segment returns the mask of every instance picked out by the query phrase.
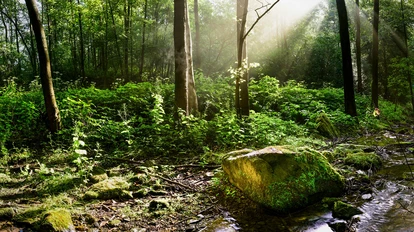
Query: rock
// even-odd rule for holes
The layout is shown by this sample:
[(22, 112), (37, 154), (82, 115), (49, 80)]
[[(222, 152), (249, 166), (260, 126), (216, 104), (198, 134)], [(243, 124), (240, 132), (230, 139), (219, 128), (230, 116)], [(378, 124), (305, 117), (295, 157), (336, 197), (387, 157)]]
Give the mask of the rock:
[(256, 151), (243, 155), (231, 156), (224, 160), (222, 164), (224, 171), (228, 175), (230, 182), (243, 191), (249, 197), (253, 200), (277, 213), (288, 213), (303, 208), (320, 200), (324, 197), (335, 196), (340, 196), (344, 187), (344, 181), (341, 175), (331, 166), (326, 158), (318, 152), (308, 148), (297, 148), (282, 146), (275, 146)]
[(106, 173), (98, 175), (93, 175), (89, 178), (92, 184), (93, 183), (97, 183), (105, 180), (109, 178), (108, 177)]
[(379, 156), (374, 153), (356, 152), (358, 153), (349, 153), (344, 160), (345, 164), (347, 164), (359, 169), (368, 170), (376, 170), (380, 168), (382, 164), (382, 162)]
[(11, 220), (16, 214), (15, 210), (12, 208), (0, 208), (0, 219)]
[(334, 206), (334, 203), (340, 200), (339, 198), (329, 197), (325, 197), (324, 199), (323, 197), (322, 204), (323, 204), (327, 206), (327, 208), (332, 210)]
[(236, 232), (239, 228), (233, 223), (221, 217), (218, 218), (211, 222), (203, 229), (200, 231), (207, 232), (214, 232), (218, 231), (223, 232)]
[(133, 198), (132, 194), (128, 191), (127, 190), (130, 186), (130, 184), (120, 177), (114, 177), (110, 178), (95, 184), (91, 186), (89, 191), (85, 192), (84, 199), (103, 199), (101, 200), (110, 199), (128, 199)]
[(168, 200), (162, 199), (155, 199), (151, 201), (149, 205), (149, 212), (153, 212), (158, 210), (165, 209), (169, 207), (169, 203)]
[(321, 112), (316, 119), (317, 126), (316, 130), (317, 129), (320, 134), (328, 138), (335, 138), (339, 136), (339, 134), (337, 130), (330, 120), (326, 114), (327, 113)]
[(336, 203), (335, 201), (334, 207), (332, 213), (333, 217), (347, 220), (351, 219), (354, 215), (362, 214), (363, 212), (356, 207), (353, 206), (349, 204), (345, 203), (341, 201), (337, 201)]
[(364, 194), (360, 197), (364, 200), (368, 200), (372, 199), (372, 194)]
[(332, 231), (339, 232), (344, 232), (348, 231), (347, 228), (348, 230), (346, 222), (340, 221), (342, 222), (336, 222), (328, 223), (328, 225), (334, 230)]
[(70, 212), (68, 210), (64, 209), (57, 209), (49, 211), (45, 214), (43, 221), (41, 223), (40, 227), (40, 231), (55, 232), (75, 232), (75, 228), (72, 221)]
[(144, 188), (143, 188), (139, 190), (138, 191), (133, 193), (133, 198), (142, 198), (148, 195), (148, 190)]
[(116, 227), (120, 225), (121, 224), (121, 220), (117, 219), (115, 219), (111, 221), (107, 224), (111, 227)]

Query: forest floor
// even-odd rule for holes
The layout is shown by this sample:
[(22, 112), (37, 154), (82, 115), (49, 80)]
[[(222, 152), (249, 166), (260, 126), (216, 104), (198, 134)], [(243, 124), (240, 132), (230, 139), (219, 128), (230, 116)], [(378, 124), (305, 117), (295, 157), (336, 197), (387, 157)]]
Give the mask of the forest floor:
[[(144, 160), (122, 159), (107, 159), (103, 173), (96, 173), (95, 169), (85, 174), (72, 164), (68, 165), (68, 161), (73, 159), (64, 152), (55, 152), (36, 159), (26, 150), (19, 150), (7, 164), (0, 165), (0, 231), (42, 231), (42, 222), (50, 209), (62, 208), (70, 211), (74, 226), (71, 231), (210, 231), (222, 227), (230, 231), (236, 231), (238, 227), (237, 222), (253, 223), (254, 225), (245, 225), (248, 231), (290, 231), (292, 221), (279, 217), (274, 217), (252, 201), (244, 197), (237, 189), (230, 187), (223, 176), (223, 172), (219, 161), (221, 157), (208, 157), (200, 157), (167, 159), (163, 157), (148, 157)], [(96, 186), (104, 181), (109, 191), (95, 196), (90, 191), (100, 192)], [(366, 183), (361, 182), (352, 190), (357, 193)], [(406, 136), (412, 147), (413, 139), (412, 134)], [(391, 141), (386, 140), (382, 147)], [(357, 169), (352, 169), (352, 173), (356, 173)], [(378, 142), (375, 135), (373, 141)], [(378, 150), (381, 146), (375, 145)]]

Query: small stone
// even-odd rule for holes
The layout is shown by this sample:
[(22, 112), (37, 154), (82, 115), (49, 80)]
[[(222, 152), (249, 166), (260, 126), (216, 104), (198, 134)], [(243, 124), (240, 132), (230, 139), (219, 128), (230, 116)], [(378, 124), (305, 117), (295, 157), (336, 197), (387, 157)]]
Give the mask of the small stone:
[(118, 219), (115, 219), (111, 221), (107, 224), (111, 227), (116, 227), (120, 225), (121, 223), (122, 222)]
[(364, 200), (368, 200), (372, 199), (372, 194), (364, 194), (360, 197)]

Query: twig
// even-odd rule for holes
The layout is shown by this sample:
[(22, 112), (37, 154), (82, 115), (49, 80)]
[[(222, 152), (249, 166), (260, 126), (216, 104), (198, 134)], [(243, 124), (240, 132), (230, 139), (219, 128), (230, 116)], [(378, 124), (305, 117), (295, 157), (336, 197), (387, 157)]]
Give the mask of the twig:
[(155, 174), (150, 174), (150, 175), (163, 180), (168, 182), (179, 186), (190, 190), (194, 191), (194, 189), (188, 186), (175, 181), (169, 179)]
[(407, 205), (402, 204), (400, 201), (397, 201), (403, 209), (412, 214), (414, 214), (414, 211), (412, 211), (409, 209), (408, 209)]
[(214, 169), (221, 167), (221, 165), (203, 165), (191, 164), (188, 164), (184, 165), (173, 165), (174, 168), (182, 168), (186, 167), (193, 168), (201, 168), (199, 167), (203, 168)]

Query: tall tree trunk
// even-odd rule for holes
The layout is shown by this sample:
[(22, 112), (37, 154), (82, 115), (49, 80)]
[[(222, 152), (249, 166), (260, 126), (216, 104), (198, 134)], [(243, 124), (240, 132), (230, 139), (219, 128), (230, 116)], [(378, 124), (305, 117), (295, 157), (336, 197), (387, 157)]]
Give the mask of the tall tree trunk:
[(195, 90), (193, 74), (191, 52), (191, 41), (188, 12), (187, 0), (174, 0), (174, 38), (175, 60), (175, 104), (177, 108), (184, 110), (186, 115), (196, 112), (198, 108), (197, 96)]
[(238, 116), (249, 116), (249, 108), (248, 89), (249, 77), (247, 65), (248, 65), (247, 56), (247, 50), (245, 33), (246, 29), (247, 14), (248, 6), (248, 0), (237, 0), (237, 44), (238, 70), (236, 80), (236, 103), (236, 111)]
[(143, 26), (142, 33), (141, 51), (140, 63), (139, 74), (139, 81), (140, 83), (143, 79), (143, 72), (145, 57), (145, 42), (146, 32), (147, 8), (147, 0), (145, 0), (144, 9), (144, 18), (142, 28)]
[(42, 86), (45, 104), (47, 113), (48, 122), (48, 126), (49, 130), (53, 133), (58, 131), (61, 127), (61, 123), (59, 111), (56, 101), (53, 87), (51, 70), (49, 57), (47, 47), (47, 43), (46, 38), (43, 27), (41, 23), (35, 0), (25, 0), (27, 8), (28, 8), (29, 16), (35, 35), (37, 46), (39, 58), (40, 66), (40, 75)]
[(121, 51), (119, 43), (119, 39), (118, 38), (116, 26), (115, 19), (114, 15), (113, 8), (112, 4), (109, 2), (109, 7), (111, 15), (112, 20), (112, 24), (114, 32), (115, 39), (115, 43), (118, 57), (119, 65), (121, 72), (121, 76), (124, 76), (124, 70), (122, 66), (123, 66), (122, 62)]
[(336, 0), (339, 22), (340, 38), (341, 44), (343, 73), (344, 87), (344, 95), (345, 109), (345, 113), (352, 116), (357, 116), (354, 91), (353, 77), (352, 64), (351, 53), (349, 36), (348, 19), (347, 12), (345, 2), (344, 0)]
[(413, 111), (414, 113), (414, 97), (412, 81), (411, 77), (410, 68), (409, 54), (408, 39), (407, 26), (405, 21), (405, 17), (404, 10), (403, 0), (400, 0), (401, 10), (403, 25), (404, 38), (405, 46), (405, 54), (404, 54), (407, 59), (407, 66), (408, 64), (407, 71), (407, 76), (410, 92), (411, 96), (411, 100)]
[(194, 65), (196, 69), (199, 69), (201, 65), (201, 51), (200, 44), (201, 46), (200, 39), (200, 33), (199, 6), (198, 0), (194, 0), (194, 10), (195, 28), (195, 54)]
[(77, 0), (78, 6), (79, 7), (78, 12), (78, 16), (79, 32), (79, 36), (80, 42), (79, 40), (80, 46), (80, 66), (81, 80), (84, 81), (85, 81), (85, 60), (84, 62), (85, 57), (84, 40), (83, 36), (82, 19), (82, 15), (80, 2), (81, 1)]
[(363, 91), (362, 82), (362, 77), (361, 58), (361, 33), (360, 28), (361, 30), (360, 21), (360, 15), (359, 0), (356, 0), (356, 10), (355, 14), (356, 30), (356, 49), (357, 69), (357, 92), (360, 93)]
[(379, 15), (379, 0), (374, 0), (374, 8), (373, 29), (373, 36), (372, 57), (372, 103), (375, 108), (378, 108), (378, 94), (379, 96), (378, 89), (378, 72), (379, 74), (378, 67), (379, 55), (378, 51), (379, 43), (378, 37)]
[(125, 33), (124, 46), (124, 73), (126, 82), (130, 81), (129, 76), (129, 71), (128, 64), (129, 56), (128, 58), (129, 52), (128, 50), (129, 46), (129, 42), (130, 32), (129, 34), (130, 28), (129, 29), (130, 24), (129, 21), (130, 17), (131, 5), (129, 0), (125, 0), (124, 5), (124, 27)]

